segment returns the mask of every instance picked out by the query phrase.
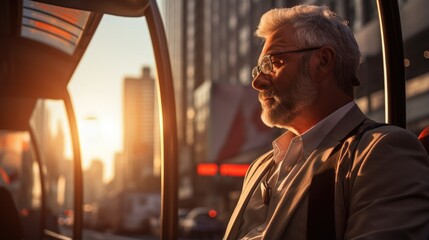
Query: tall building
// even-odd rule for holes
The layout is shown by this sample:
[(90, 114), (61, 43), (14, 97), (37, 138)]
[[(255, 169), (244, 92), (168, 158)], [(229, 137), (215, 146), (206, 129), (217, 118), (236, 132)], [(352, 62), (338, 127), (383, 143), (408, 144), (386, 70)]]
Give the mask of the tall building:
[(154, 138), (158, 131), (154, 127), (155, 121), (159, 121), (155, 109), (157, 103), (156, 99), (155, 82), (149, 67), (143, 67), (141, 77), (135, 78), (127, 76), (124, 80), (124, 108), (124, 153), (123, 157), (124, 165), (125, 188), (133, 190), (141, 190), (150, 178), (154, 177)]

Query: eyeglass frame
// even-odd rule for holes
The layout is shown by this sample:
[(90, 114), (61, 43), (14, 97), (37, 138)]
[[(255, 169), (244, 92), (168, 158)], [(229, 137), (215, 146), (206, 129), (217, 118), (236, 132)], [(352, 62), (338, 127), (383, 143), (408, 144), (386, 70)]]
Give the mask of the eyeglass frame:
[[(269, 74), (273, 69), (273, 63), (271, 59), (272, 56), (280, 55), (290, 53), (298, 53), (302, 52), (311, 51), (317, 50), (321, 48), (321, 46), (317, 47), (314, 47), (299, 49), (292, 50), (281, 52), (264, 55), (261, 59), (260, 63), (259, 64), (253, 68), (251, 74), (252, 74), (252, 78), (255, 79), (261, 72), (265, 74)], [(269, 63), (269, 67), (270, 65), (269, 71), (265, 72), (261, 69), (263, 69), (260, 64), (264, 58), (267, 58), (268, 56)]]

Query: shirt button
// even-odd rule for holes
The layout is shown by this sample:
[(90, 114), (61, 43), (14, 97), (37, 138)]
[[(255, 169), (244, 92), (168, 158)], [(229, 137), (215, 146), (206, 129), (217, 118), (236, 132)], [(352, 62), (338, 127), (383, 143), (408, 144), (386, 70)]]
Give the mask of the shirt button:
[(260, 232), (262, 232), (264, 229), (264, 227), (259, 227), (256, 229)]

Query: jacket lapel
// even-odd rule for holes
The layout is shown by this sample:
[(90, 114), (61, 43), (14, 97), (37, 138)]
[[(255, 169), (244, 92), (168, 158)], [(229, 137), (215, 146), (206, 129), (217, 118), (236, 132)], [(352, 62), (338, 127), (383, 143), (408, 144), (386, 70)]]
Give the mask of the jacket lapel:
[(297, 208), (300, 207), (308, 207), (306, 206), (300, 206), (300, 204), (308, 193), (309, 187), (313, 176), (324, 164), (326, 162), (335, 146), (351, 131), (360, 123), (365, 119), (365, 115), (360, 110), (357, 106), (354, 106), (336, 125), (330, 133), (325, 138), (307, 160), (297, 163), (300, 170), (284, 187), (287, 193), (281, 198), (279, 203), (277, 206), (273, 217), (269, 223), (264, 239), (279, 239), (287, 228), (288, 224)]
[(226, 231), (225, 235), (225, 239), (236, 239), (238, 236), (238, 232), (241, 222), (242, 215), (247, 205), (249, 200), (262, 178), (266, 173), (269, 169), (270, 164), (273, 156), (273, 151), (270, 151), (259, 158), (252, 166), (246, 176), (245, 181), (243, 185), (243, 189), (236, 206), (232, 214), (228, 225)]

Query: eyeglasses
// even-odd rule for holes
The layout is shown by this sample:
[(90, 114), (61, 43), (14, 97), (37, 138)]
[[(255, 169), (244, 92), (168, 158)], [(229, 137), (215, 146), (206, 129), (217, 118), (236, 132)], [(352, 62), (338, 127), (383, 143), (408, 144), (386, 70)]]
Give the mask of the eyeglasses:
[(273, 69), (273, 64), (271, 58), (272, 56), (285, 54), (290, 53), (296, 53), (310, 51), (316, 50), (322, 48), (320, 47), (310, 47), (312, 48), (308, 48), (293, 50), (282, 52), (270, 54), (263, 56), (260, 62), (260, 64), (252, 69), (252, 77), (253, 79), (257, 77), (261, 72), (265, 74), (269, 74)]

